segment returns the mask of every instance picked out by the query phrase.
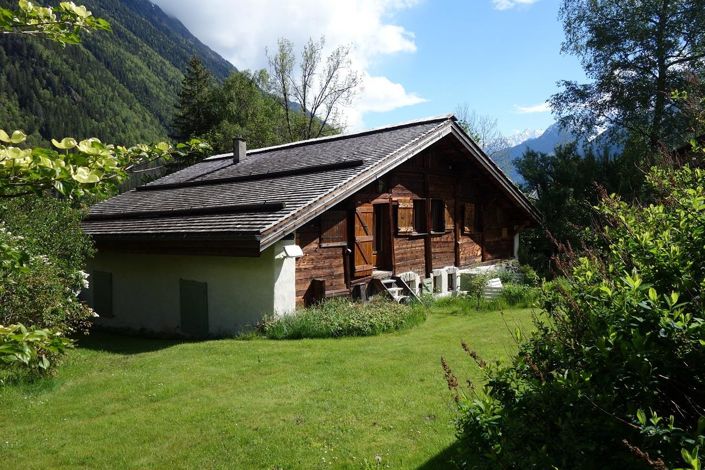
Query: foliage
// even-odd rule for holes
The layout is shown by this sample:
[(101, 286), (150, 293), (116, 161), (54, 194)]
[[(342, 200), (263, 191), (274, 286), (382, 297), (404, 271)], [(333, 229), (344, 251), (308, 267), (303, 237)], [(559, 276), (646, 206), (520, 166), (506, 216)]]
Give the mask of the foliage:
[(42, 7), (26, 0), (19, 0), (17, 10), (11, 10), (4, 8), (0, 8), (0, 33), (9, 34), (20, 34), (45, 37), (61, 44), (75, 44), (80, 42), (80, 33), (98, 30), (110, 30), (110, 25), (106, 20), (94, 17), (90, 11), (84, 6), (78, 6), (71, 2), (62, 2), (56, 7)]
[(56, 366), (57, 359), (72, 346), (72, 342), (56, 330), (47, 329), (27, 328), (21, 324), (16, 324), (8, 327), (0, 325), (0, 369), (0, 384), (20, 378), (33, 377), (50, 373)]
[(299, 310), (292, 314), (288, 315), (267, 318), (260, 324), (259, 329), (265, 337), (276, 339), (289, 339), (355, 336), (370, 336), (411, 327), (423, 322), (426, 318), (425, 308), (418, 306), (412, 307), (385, 300), (378, 300), (365, 304), (344, 299), (332, 299), (311, 307)]
[[(177, 115), (174, 125), (180, 135), (202, 138), (211, 143), (218, 152), (232, 152), (233, 138), (238, 136), (244, 138), (250, 148), (259, 148), (289, 142), (283, 110), (275, 97), (263, 91), (269, 86), (269, 76), (265, 70), (236, 72), (232, 74), (220, 84), (213, 83), (201, 66), (195, 66), (183, 81)], [(293, 111), (293, 116), (301, 112)]]
[[(236, 70), (233, 66), (191, 35), (178, 20), (167, 15), (151, 2), (139, 0), (107, 1), (101, 0), (82, 0), (81, 4), (98, 16), (110, 22), (113, 34), (102, 31), (81, 35), (81, 43), (65, 47), (40, 38), (17, 34), (0, 34), (0, 127), (24, 129), (32, 145), (49, 146), (51, 137), (68, 135), (80, 140), (92, 137), (129, 146), (139, 143), (159, 142), (169, 135), (180, 83), (190, 57), (197, 55), (219, 82)], [(15, 8), (17, 0), (0, 0), (0, 7)]]
[[(89, 319), (93, 316), (92, 312), (76, 300), (75, 296), (86, 284), (86, 275), (82, 271), (87, 259), (93, 252), (91, 239), (81, 231), (80, 222), (82, 212), (71, 207), (68, 202), (48, 197), (28, 196), (21, 198), (12, 198), (0, 203), (0, 216), (5, 228), (6, 243), (22, 254), (22, 262), (12, 267), (0, 268), (2, 283), (0, 287), (0, 324), (22, 323), (31, 326), (62, 328), (66, 331), (85, 330)], [(8, 237), (8, 232), (22, 234), (23, 238)]]
[(67, 136), (60, 141), (52, 139), (53, 148), (29, 147), (20, 146), (26, 141), (26, 135), (20, 131), (15, 131), (10, 135), (0, 128), (0, 196), (5, 197), (22, 195), (31, 193), (40, 194), (45, 191), (51, 189), (68, 198), (77, 198), (89, 196), (99, 197), (104, 196), (115, 190), (118, 184), (123, 181), (132, 168), (153, 161), (168, 161), (173, 158), (203, 151), (203, 143), (195, 140), (180, 144), (176, 147), (164, 142), (153, 145), (140, 144), (129, 148), (110, 144), (105, 144), (95, 137), (81, 141)]
[(485, 273), (481, 274), (460, 274), (460, 289), (465, 292), (468, 297), (475, 300), (477, 307), (479, 307), (484, 295), (484, 291), (488, 281), (495, 276)]
[(289, 142), (283, 112), (277, 100), (272, 96), (264, 92), (269, 81), (269, 77), (265, 69), (254, 72), (247, 71), (235, 73), (226, 79), (220, 87), (216, 87), (213, 91), (213, 98), (215, 113), (215, 125), (210, 128), (204, 137), (218, 149), (222, 151), (232, 151), (233, 137), (239, 136), (245, 139), (249, 148), (260, 148)]
[(216, 101), (211, 99), (211, 92), (214, 85), (213, 75), (207, 70), (198, 57), (194, 56), (189, 62), (187, 70), (183, 79), (179, 93), (174, 120), (174, 127), (178, 138), (186, 139), (192, 136), (203, 135), (214, 126)]
[(278, 98), (285, 115), (287, 135), (289, 141), (305, 140), (335, 133), (343, 127), (342, 114), (343, 108), (350, 104), (362, 81), (358, 72), (352, 68), (350, 56), (351, 49), (347, 46), (338, 46), (326, 58), (322, 57), (326, 39), (322, 37), (317, 41), (310, 39), (302, 50), (299, 63), (297, 65), (293, 44), (288, 40), (283, 38), (279, 39), (276, 50), (269, 58), (271, 80), (270, 85), (270, 92)]
[(459, 404), (458, 438), (465, 455), (481, 453), (486, 465), (513, 468), (522, 461), (522, 468), (660, 468), (684, 466), (699, 468), (705, 429), (705, 325), (703, 295), (705, 284), (705, 171), (686, 167), (678, 170), (653, 169), (645, 182), (656, 199), (652, 205), (628, 204), (615, 196), (604, 199), (598, 209), (605, 222), (595, 249), (567, 257), (562, 264), (567, 279), (546, 290), (542, 305), (549, 320), (537, 324), (538, 331), (524, 343), (510, 366), (482, 366), (489, 381), (482, 394), (461, 392), (457, 386), (452, 386)]
[(591, 83), (581, 84), (570, 81), (561, 82), (563, 90), (551, 98), (551, 106), (565, 124), (583, 134), (594, 135), (605, 127), (614, 123), (627, 130), (632, 139), (645, 142), (653, 151), (657, 144), (680, 145), (688, 128), (677, 102), (669, 98), (672, 90), (687, 90), (692, 83), (690, 76), (701, 76), (705, 70), (702, 59), (705, 55), (705, 11), (700, 1), (686, 0), (669, 1), (665, 0), (632, 1), (614, 0), (563, 0), (560, 13), (566, 36), (562, 51), (578, 56)]
[(529, 264), (544, 277), (552, 275), (551, 258), (563, 248), (580, 248), (592, 235), (591, 227), (594, 213), (592, 209), (604, 192), (614, 192), (631, 199), (639, 194), (644, 175), (636, 166), (637, 154), (626, 153), (614, 158), (607, 154), (597, 155), (591, 150), (581, 157), (575, 144), (557, 147), (552, 155), (529, 150), (516, 163), (516, 168), (525, 180), (524, 191), (537, 195), (533, 205), (543, 214), (543, 227), (522, 232), (519, 257), (522, 263)]

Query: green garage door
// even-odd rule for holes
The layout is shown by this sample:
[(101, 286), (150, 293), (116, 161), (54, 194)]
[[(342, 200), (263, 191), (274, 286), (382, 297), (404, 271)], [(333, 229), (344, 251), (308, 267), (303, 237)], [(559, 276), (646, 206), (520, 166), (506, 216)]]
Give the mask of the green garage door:
[(180, 306), (181, 328), (182, 333), (194, 337), (206, 337), (209, 331), (207, 289), (207, 283), (180, 279)]

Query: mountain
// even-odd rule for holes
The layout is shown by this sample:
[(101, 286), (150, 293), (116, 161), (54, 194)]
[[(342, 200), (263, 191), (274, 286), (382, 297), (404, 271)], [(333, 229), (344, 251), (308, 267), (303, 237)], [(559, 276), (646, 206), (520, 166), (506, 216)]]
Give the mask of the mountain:
[[(7, 130), (24, 129), (35, 143), (65, 136), (83, 138), (94, 136), (109, 142), (129, 145), (139, 142), (153, 142), (167, 137), (184, 70), (190, 57), (198, 56), (215, 77), (222, 80), (237, 69), (193, 36), (184, 25), (147, 0), (82, 0), (76, 3), (84, 5), (96, 15), (110, 21), (112, 32), (102, 31), (84, 35), (81, 44), (62, 47), (49, 41), (8, 35), (0, 38), (0, 127)], [(17, 4), (15, 0), (0, 0), (0, 6), (15, 9)]]
[(523, 183), (523, 179), (515, 167), (514, 162), (523, 156), (526, 151), (531, 150), (548, 154), (552, 154), (557, 146), (577, 141), (578, 151), (582, 156), (589, 147), (598, 153), (607, 148), (611, 154), (618, 153), (622, 147), (609, 140), (621, 131), (615, 128), (608, 129), (589, 141), (579, 138), (569, 129), (564, 128), (558, 123), (554, 123), (537, 137), (529, 138), (518, 144), (503, 150), (496, 155), (495, 160), (507, 175), (517, 184)]
[(545, 129), (525, 129), (515, 133), (506, 138), (507, 147), (513, 147), (518, 145), (530, 139), (536, 138), (541, 136), (545, 131)]

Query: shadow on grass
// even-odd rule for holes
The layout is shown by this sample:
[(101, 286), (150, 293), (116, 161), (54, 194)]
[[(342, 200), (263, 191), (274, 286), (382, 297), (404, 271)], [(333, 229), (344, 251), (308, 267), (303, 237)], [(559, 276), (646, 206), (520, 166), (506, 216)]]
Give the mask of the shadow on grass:
[(483, 463), (479, 456), (468, 455), (467, 452), (462, 453), (457, 441), (418, 467), (419, 470), (462, 469), (460, 468), (478, 469), (487, 468), (487, 464)]
[(419, 470), (453, 469), (462, 468), (458, 464), (458, 460), (460, 455), (457, 443), (454, 443), (418, 467)]
[(134, 335), (122, 334), (98, 330), (93, 330), (88, 336), (82, 336), (77, 338), (77, 347), (85, 349), (127, 355), (137, 354), (161, 350), (181, 344), (189, 341), (187, 340), (155, 338)]

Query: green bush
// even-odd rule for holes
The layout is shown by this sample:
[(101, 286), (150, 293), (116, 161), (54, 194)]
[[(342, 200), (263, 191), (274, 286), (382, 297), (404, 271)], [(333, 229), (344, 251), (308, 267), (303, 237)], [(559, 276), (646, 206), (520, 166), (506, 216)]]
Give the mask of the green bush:
[(55, 330), (47, 329), (27, 328), (22, 324), (6, 326), (0, 326), (0, 365), (0, 385), (21, 378), (32, 378), (51, 373), (55, 367), (58, 359), (68, 348), (72, 347), (72, 342)]
[(461, 461), (482, 458), (482, 468), (616, 468), (625, 469), (683, 467), (699, 470), (705, 435), (705, 259), (705, 170), (685, 168), (678, 170), (652, 170), (647, 179), (649, 193), (655, 195), (652, 205), (629, 205), (614, 197), (604, 199), (598, 210), (604, 224), (600, 246), (579, 255), (567, 255), (561, 264), (566, 279), (547, 285), (541, 302), (548, 321), (537, 322), (537, 331), (521, 347), (509, 366), (488, 365), (465, 347), (486, 375), (487, 384), (482, 392), (460, 389), (446, 363), (448, 382), (459, 404), (458, 445), (462, 452)]
[(425, 321), (426, 315), (425, 307), (418, 305), (408, 306), (385, 300), (376, 300), (365, 304), (340, 298), (328, 300), (315, 306), (299, 310), (290, 315), (268, 317), (259, 326), (259, 331), (268, 338), (281, 339), (320, 338), (354, 336), (369, 336), (412, 327)]
[(508, 306), (525, 308), (534, 306), (538, 299), (540, 291), (539, 289), (525, 285), (517, 284), (505, 284), (500, 295), (500, 299), (504, 300)]
[(80, 211), (71, 207), (67, 202), (48, 197), (30, 196), (8, 200), (0, 204), (0, 213), (3, 229), (0, 233), (0, 323), (5, 325), (19, 323), (40, 328), (58, 328), (67, 333), (86, 330), (93, 312), (77, 300), (77, 295), (86, 285), (87, 277), (81, 270), (93, 250), (91, 240), (80, 230)]

